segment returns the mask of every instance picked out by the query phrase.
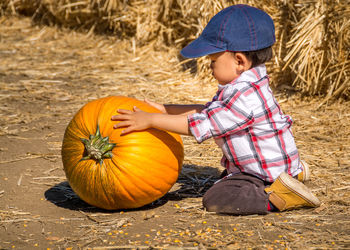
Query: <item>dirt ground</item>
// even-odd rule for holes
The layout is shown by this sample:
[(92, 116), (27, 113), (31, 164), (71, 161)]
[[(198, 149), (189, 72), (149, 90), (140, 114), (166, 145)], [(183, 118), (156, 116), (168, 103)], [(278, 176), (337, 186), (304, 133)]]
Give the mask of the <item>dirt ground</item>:
[(132, 41), (119, 41), (115, 38), (81, 33), (49, 27), (32, 25), (31, 20), (27, 18), (1, 17), (0, 25), (0, 249), (241, 249), (350, 249), (350, 102), (340, 100), (317, 109), (323, 99), (304, 97), (297, 93), (287, 95), (282, 92), (276, 92), (276, 96), (285, 112), (293, 117), (294, 123), (293, 129), (301, 155), (310, 165), (312, 173), (311, 181), (307, 184), (323, 203), (319, 208), (297, 210), (260, 216), (231, 216), (209, 213), (203, 210), (201, 200), (203, 193), (216, 179), (222, 169), (219, 165), (221, 154), (212, 141), (198, 145), (189, 137), (183, 137), (186, 155), (182, 173), (172, 190), (161, 199), (145, 207), (135, 210), (107, 211), (92, 207), (78, 198), (70, 188), (66, 180), (62, 165), (60, 151), (64, 130), (75, 112), (88, 101), (110, 95), (123, 95), (141, 99), (145, 97), (163, 103), (178, 103), (203, 102), (215, 93), (215, 86), (207, 86), (195, 79), (187, 72), (178, 72), (179, 62), (174, 54), (134, 47)]

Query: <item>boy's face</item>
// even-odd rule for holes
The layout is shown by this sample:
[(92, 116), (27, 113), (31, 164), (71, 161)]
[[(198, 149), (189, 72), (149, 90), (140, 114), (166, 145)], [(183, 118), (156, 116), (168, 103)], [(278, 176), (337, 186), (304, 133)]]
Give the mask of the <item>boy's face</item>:
[(230, 83), (242, 73), (250, 68), (251, 63), (244, 54), (237, 52), (236, 53), (230, 52), (218, 52), (220, 53), (210, 54), (209, 57), (211, 60), (210, 68), (211, 66), (213, 77), (220, 83), (218, 84), (224, 85)]

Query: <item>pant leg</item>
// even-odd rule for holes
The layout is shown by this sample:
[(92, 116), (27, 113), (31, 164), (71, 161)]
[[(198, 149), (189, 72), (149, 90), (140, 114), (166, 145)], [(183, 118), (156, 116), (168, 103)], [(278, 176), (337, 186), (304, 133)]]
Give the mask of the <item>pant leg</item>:
[(267, 214), (268, 212), (267, 205), (268, 207), (268, 194), (266, 194), (264, 190), (266, 186), (271, 184), (265, 182), (258, 178), (244, 173), (240, 173), (235, 175), (226, 177), (215, 184), (204, 194), (203, 201), (203, 206), (209, 211), (220, 213), (239, 215), (260, 214)]

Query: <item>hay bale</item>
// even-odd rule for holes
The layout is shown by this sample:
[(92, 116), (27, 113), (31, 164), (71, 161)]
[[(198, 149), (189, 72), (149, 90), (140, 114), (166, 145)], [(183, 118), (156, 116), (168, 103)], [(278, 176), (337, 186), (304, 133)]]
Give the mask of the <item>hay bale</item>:
[[(205, 0), (201, 1), (191, 0), (158, 0), (152, 1), (124, 0), (4, 0), (0, 4), (0, 8), (8, 13), (32, 13), (36, 19), (46, 23), (57, 24), (71, 28), (85, 30), (90, 33), (94, 31), (116, 35), (121, 39), (132, 39), (136, 48), (151, 44), (157, 49), (175, 47), (179, 50), (199, 35), (212, 16), (222, 9), (233, 4), (244, 3), (260, 8), (270, 14), (275, 22), (277, 43), (273, 46), (274, 52), (274, 59), (267, 65), (272, 81), (273, 88), (287, 85), (292, 86), (308, 95), (323, 95), (327, 100), (333, 97), (350, 97), (349, 73), (350, 65), (350, 26), (350, 5), (344, 1), (334, 1), (312, 0), (307, 2), (300, 0), (236, 0)], [(196, 67), (191, 69), (197, 77), (207, 82), (210, 71), (207, 58), (199, 58)]]
[(293, 9), (295, 18), (290, 40), (286, 45), (287, 55), (283, 58), (284, 64), (283, 70), (290, 69), (294, 75), (294, 80), (293, 85), (304, 92), (313, 95), (326, 95), (327, 100), (332, 97), (338, 97), (342, 95), (349, 97), (350, 85), (349, 86), (350, 68), (350, 5), (345, 1), (316, 1), (301, 2)]
[(1, 15), (2, 15), (6, 12), (14, 15), (17, 14), (28, 15), (32, 15), (38, 8), (40, 4), (40, 0), (1, 0), (0, 3), (0, 7)]

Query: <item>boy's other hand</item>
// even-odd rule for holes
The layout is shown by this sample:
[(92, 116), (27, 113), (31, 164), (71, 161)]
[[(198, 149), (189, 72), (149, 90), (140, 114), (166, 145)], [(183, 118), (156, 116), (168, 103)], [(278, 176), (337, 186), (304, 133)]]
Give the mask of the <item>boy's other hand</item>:
[(129, 132), (144, 130), (151, 127), (151, 118), (152, 114), (150, 113), (145, 112), (141, 110), (135, 106), (133, 109), (133, 111), (129, 110), (119, 109), (116, 111), (120, 114), (119, 115), (115, 115), (111, 117), (112, 122), (113, 121), (121, 121), (112, 127), (116, 129), (118, 128), (125, 127), (125, 129), (120, 133), (122, 134), (131, 133)]
[(149, 100), (146, 98), (143, 100), (149, 105), (159, 110), (163, 113), (167, 113), (167, 112), (164, 105), (162, 104), (157, 103)]

